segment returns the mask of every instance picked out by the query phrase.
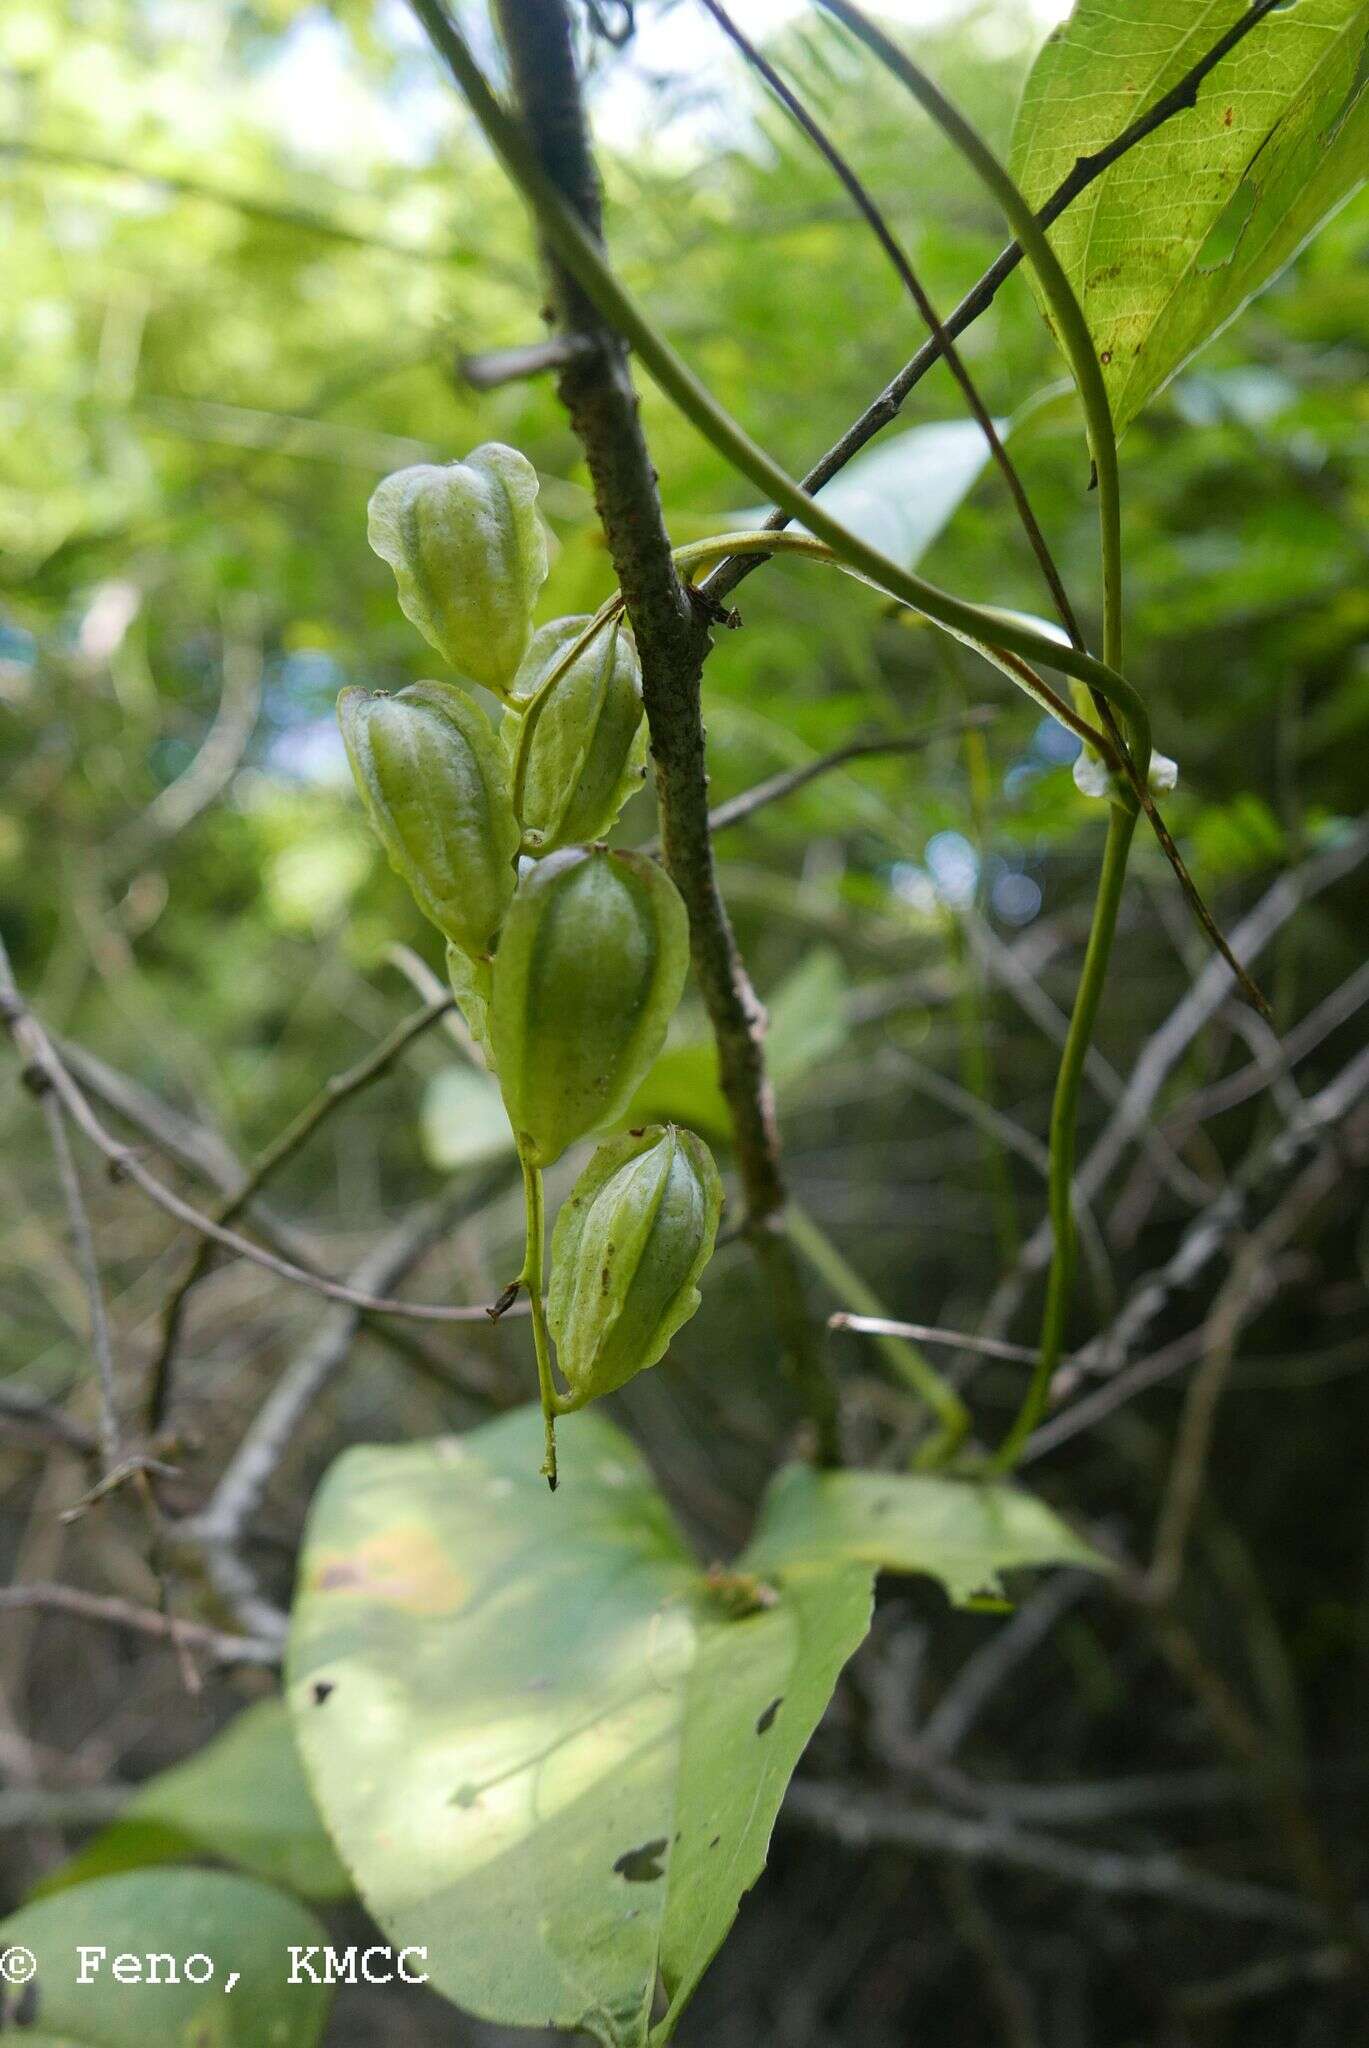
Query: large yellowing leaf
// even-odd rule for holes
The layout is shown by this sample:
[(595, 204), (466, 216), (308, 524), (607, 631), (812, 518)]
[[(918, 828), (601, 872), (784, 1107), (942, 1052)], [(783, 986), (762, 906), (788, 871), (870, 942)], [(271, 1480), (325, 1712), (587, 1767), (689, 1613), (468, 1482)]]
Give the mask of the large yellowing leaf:
[(310, 1514), (292, 1628), (288, 1686), (302, 1753), (324, 1819), (368, 1906), (395, 1944), (424, 1946), (434, 1986), (484, 2018), (583, 2029), (611, 2048), (664, 2042), (761, 1868), (784, 1789), (849, 1657), (867, 1631), (876, 1567), (932, 1572), (959, 1598), (990, 1587), (1009, 1565), (1096, 1561), (1043, 1505), (1016, 1489), (931, 1478), (789, 1471), (771, 1489), (752, 1548), (723, 1576), (700, 1570), (635, 1449), (598, 1411), (572, 1417), (561, 1428), (561, 1485), (553, 1497), (539, 1476), (541, 1414), (528, 1407), (458, 1439), (346, 1453), (328, 1473)]
[[(1369, 160), (1369, 98), (1365, 92), (1369, 7), (1364, 0), (1295, 0), (1260, 23), (1208, 74), (1195, 107), (1173, 116), (1075, 199), (1050, 234), (1083, 306), (1100, 355), (1118, 427), (1279, 270), (1364, 176)], [(1027, 82), (1012, 146), (1012, 168), (1032, 205), (1041, 205), (1081, 158), (1106, 145), (1180, 79), (1245, 11), (1246, 0), (1078, 0), (1071, 17), (1048, 40)]]

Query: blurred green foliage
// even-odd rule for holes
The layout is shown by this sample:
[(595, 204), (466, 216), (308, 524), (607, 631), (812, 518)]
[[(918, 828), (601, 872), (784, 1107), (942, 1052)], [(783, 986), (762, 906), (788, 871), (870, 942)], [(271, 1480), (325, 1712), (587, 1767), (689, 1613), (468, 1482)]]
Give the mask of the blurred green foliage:
[[(458, 358), (535, 339), (541, 290), (528, 226), (397, 7), (265, 0), (11, 0), (0, 15), (0, 213), (9, 282), (0, 327), (0, 918), (23, 986), (49, 1025), (252, 1152), (415, 1003), (389, 955), (399, 941), (441, 973), (440, 949), (364, 827), (335, 734), (331, 704), (344, 683), (396, 688), (433, 670), (365, 539), (365, 501), (383, 473), (502, 438), (537, 463), (555, 553), (540, 616), (592, 610), (612, 585), (576, 443), (547, 382), (474, 393)], [(1059, 1007), (1070, 1002), (1103, 826), (1071, 782), (1071, 745), (989, 670), (840, 578), (777, 561), (746, 582), (705, 674), (712, 794), (718, 802), (865, 732), (909, 732), (976, 704), (999, 709), (983, 737), (850, 764), (719, 837), (722, 884), (755, 982), (774, 1003), (779, 1107), (794, 1188), (896, 1312), (963, 1327), (980, 1314), (1012, 1242), (1039, 1222), (1044, 1189), (1028, 1148), (1004, 1155), (945, 1098), (951, 1080), (1043, 1132), (1056, 1048), (976, 964), (987, 928)], [(1166, 812), (1224, 923), (1363, 803), (1368, 724), (1369, 213), (1361, 196), (1129, 428), (1122, 447), (1130, 668), (1181, 778)], [(628, 52), (592, 51), (613, 253), (633, 288), (729, 407), (796, 472), (842, 431), (921, 339), (895, 279), (820, 165), (700, 19), (687, 30), (693, 63), (649, 101)], [(1303, 1684), (1326, 1752), (1351, 1746), (1359, 1695), (1336, 1675), (1364, 1620), (1334, 1569), (1363, 1534), (1303, 1511), (1356, 1485), (1364, 1390), (1331, 1377), (1332, 1430), (1304, 1354), (1334, 1355), (1367, 1271), (1363, 1228), (1349, 1215), (1264, 1339), (1282, 1421), (1242, 1408), (1217, 1483), (1251, 1518), (1260, 1698)], [(774, 1341), (743, 1259), (722, 1252), (668, 1374), (651, 1374), (620, 1405), (716, 1548), (739, 1539), (776, 1449)], [(293, 1163), (274, 1195), (346, 1268), (401, 1208), (493, 1155), (468, 1070), (436, 1032)], [(830, 28), (789, 28), (774, 52), (856, 163), (945, 309), (996, 253), (1004, 234), (979, 190), (892, 86)], [(1064, 366), (1020, 276), (964, 341), (1090, 632), (1097, 624), (1096, 513)], [(28, 1105), (17, 1088), (0, 1099), (1, 1371), (53, 1395), (87, 1379), (84, 1315)], [(1067, 1641), (1035, 1759), (1060, 1774), (1171, 1764), (1192, 1733), (1146, 1667), (1082, 1625)], [(188, 1435), (217, 1452), (317, 1320), (317, 1304), (230, 1269), (201, 1296), (181, 1405)], [(1099, 1045), (1123, 1073), (1206, 955), (1149, 840), (1138, 849)], [(406, 1378), (367, 1339), (361, 1368), (311, 1429), (273, 1507), (272, 1538), (287, 1553), (313, 1474), (338, 1441), (470, 1419), (466, 1397)], [(926, 574), (979, 600), (1044, 613), (1044, 595), (995, 473), (985, 470), (923, 562)], [(1036, 35), (1004, 0), (925, 40), (924, 58), (1002, 149)], [(128, 1387), (137, 1390), (177, 1258), (159, 1222), (103, 1186), (93, 1196)], [(1358, 882), (1311, 906), (1260, 964), (1282, 1024), (1303, 1016), (1362, 962), (1366, 893)], [(642, 400), (672, 535), (681, 543), (724, 528), (755, 496), (650, 389)], [(1079, 1458), (1070, 1505), (1149, 1516), (1159, 1458), (1148, 1419)], [(724, 1121), (698, 1006), (684, 1015), (640, 1113), (692, 1112), (720, 1137)], [(431, 1289), (488, 1299), (512, 1270), (519, 1213), (503, 1201), (445, 1248)], [(1168, 1255), (1189, 1215), (1169, 1190), (1148, 1190), (1112, 1244), (1117, 1289)], [(513, 1323), (452, 1345), (504, 1402), (531, 1387), (525, 1338)], [(1217, 1180), (1270, 1130), (1249, 1104), (1194, 1138), (1185, 1159)], [(1251, 1566), (1213, 1536), (1206, 1588), (1221, 1639), (1250, 1590)], [(1251, 1057), (1226, 1019), (1180, 1062), (1175, 1098)], [(143, 1725), (124, 1754), (133, 1772), (175, 1759), (207, 1731), (189, 1709), (176, 1735)], [(38, 1665), (54, 1750), (84, 1732), (64, 1667)], [(918, 388), (903, 425), (957, 417), (955, 388), (940, 369)], [(856, 1418), (857, 1450), (875, 1442), (893, 1396), (880, 1389)], [(90, 1713), (116, 1711), (124, 1680), (116, 1664), (93, 1678)], [(1344, 1030), (1301, 1073), (1310, 1088), (1354, 1050)], [(624, 840), (654, 836), (647, 794), (625, 813)], [(1017, 1390), (1012, 1372), (983, 1378), (987, 1413)], [(838, 1354), (853, 1383), (871, 1362), (847, 1337)], [(1109, 1297), (1080, 1288), (1079, 1337)], [(1277, 1638), (1295, 1678), (1268, 1676)]]

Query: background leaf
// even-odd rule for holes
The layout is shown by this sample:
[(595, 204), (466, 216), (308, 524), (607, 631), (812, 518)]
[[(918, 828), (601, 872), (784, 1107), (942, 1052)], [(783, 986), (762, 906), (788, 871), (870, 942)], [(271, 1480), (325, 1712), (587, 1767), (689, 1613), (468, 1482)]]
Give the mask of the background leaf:
[[(1118, 427), (1291, 258), (1331, 210), (1362, 181), (1369, 150), (1369, 103), (1364, 92), (1369, 9), (1362, 0), (1302, 0), (1265, 20), (1208, 76), (1195, 108), (1170, 119), (1072, 203), (1050, 236), (1081, 299), (1102, 360)], [(1049, 39), (1028, 79), (1013, 140), (1012, 167), (1029, 200), (1040, 205), (1079, 158), (1100, 149), (1178, 80), (1245, 10), (1245, 0), (1189, 0), (1158, 8), (1152, 0), (1079, 0), (1068, 22)]]
[[(976, 421), (951, 419), (926, 423), (883, 439), (858, 456), (816, 495), (824, 507), (856, 534), (905, 567), (914, 566), (950, 520), (988, 460), (989, 446)], [(730, 523), (742, 529), (762, 524), (772, 508), (762, 505), (732, 515)], [(1007, 438), (1009, 422), (995, 421), (1000, 437)]]
[[(958, 1596), (979, 1590), (1009, 1565), (1090, 1558), (1045, 1508), (1010, 1489), (883, 1475), (840, 1484), (791, 1471), (771, 1491), (755, 1542), (730, 1574), (701, 1573), (634, 1447), (596, 1411), (562, 1429), (562, 1487), (551, 1497), (539, 1476), (541, 1415), (527, 1407), (456, 1440), (345, 1453), (327, 1476), (310, 1515), (288, 1667), (300, 1746), (323, 1813), (370, 1909), (394, 1941), (426, 1946), (433, 1983), (476, 2013), (501, 2021), (583, 2028), (614, 2048), (665, 2039), (759, 1872), (784, 1789), (845, 1663), (867, 1630), (878, 1563), (934, 1573)], [(659, 1973), (667, 2010), (651, 2029)]]
[(124, 1814), (42, 1887), (43, 1895), (116, 1872), (187, 1859), (205, 1852), (312, 1900), (346, 1897), (353, 1887), (323, 1828), (299, 1762), (292, 1725), (283, 1700), (272, 1698), (249, 1705), (217, 1737), (187, 1761), (161, 1773), (141, 1787)]
[(431, 1165), (445, 1173), (489, 1165), (514, 1153), (514, 1143), (497, 1081), (488, 1072), (466, 1063), (453, 1062), (433, 1077), (425, 1090), (421, 1110), (421, 1131), (425, 1154)]
[[(766, 1000), (768, 1023), (765, 1041), (768, 1074), (781, 1099), (811, 1072), (841, 1049), (846, 1035), (845, 1013), (848, 985), (839, 953), (822, 945), (807, 953)], [(697, 1025), (667, 1045), (642, 1082), (623, 1116), (627, 1128), (653, 1122), (677, 1122), (723, 1144), (732, 1142), (731, 1119), (718, 1080), (718, 1056), (715, 1041)]]
[[(271, 2048), (311, 2048), (321, 2037), (331, 1993), (323, 1985), (289, 1985), (290, 1948), (322, 1942), (323, 1928), (299, 1903), (257, 1881), (217, 1872), (158, 1869), (111, 1876), (31, 1903), (0, 1924), (0, 1949), (21, 1945), (37, 1957), (38, 1971), (24, 1995), (29, 2001), (20, 2040), (49, 2039), (71, 2048)], [(208, 1984), (117, 1983), (108, 1972), (113, 1958), (122, 1953), (212, 1957), (216, 1974)], [(104, 1970), (86, 1985), (76, 1983), (78, 1945), (108, 1949)], [(241, 1979), (229, 1994), (224, 1985), (234, 1970)]]

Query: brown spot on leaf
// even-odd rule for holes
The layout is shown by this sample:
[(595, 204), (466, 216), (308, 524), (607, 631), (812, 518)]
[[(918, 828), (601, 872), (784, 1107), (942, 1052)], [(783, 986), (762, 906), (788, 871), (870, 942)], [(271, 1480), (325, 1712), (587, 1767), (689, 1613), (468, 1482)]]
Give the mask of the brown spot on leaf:
[(325, 1703), (335, 1689), (335, 1682), (319, 1680), (313, 1683), (311, 1690), (313, 1700), (316, 1705), (321, 1705)]
[(756, 1724), (756, 1731), (759, 1736), (765, 1734), (773, 1724), (783, 1700), (783, 1696), (779, 1696), (768, 1705), (759, 1717)]
[(613, 1863), (613, 1870), (629, 1883), (652, 1882), (660, 1879), (664, 1873), (660, 1861), (668, 1847), (667, 1837), (660, 1837), (625, 1852)]

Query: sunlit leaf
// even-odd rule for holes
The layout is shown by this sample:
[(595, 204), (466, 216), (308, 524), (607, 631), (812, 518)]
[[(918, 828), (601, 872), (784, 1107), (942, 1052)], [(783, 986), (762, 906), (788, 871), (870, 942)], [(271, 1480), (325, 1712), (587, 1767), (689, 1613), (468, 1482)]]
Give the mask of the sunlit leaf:
[[(7, 1989), (3, 2017), (16, 2023), (16, 2040), (50, 2042), (54, 2048), (283, 2048), (310, 2048), (321, 2039), (330, 1993), (323, 1984), (290, 1983), (291, 1949), (323, 1943), (324, 1929), (298, 1902), (254, 1879), (205, 1870), (154, 1869), (107, 1877), (32, 1902), (0, 1924), (0, 1951), (25, 1948), (36, 1961), (36, 1973), (21, 1990)], [(120, 1955), (144, 1959), (143, 1981), (117, 1981), (111, 1966)], [(105, 1952), (83, 1984), (78, 1948)], [(203, 1979), (205, 1958), (212, 1967), (210, 1981), (190, 1982), (185, 1962)], [(156, 1957), (156, 1981), (150, 1981), (147, 1961)]]
[[(839, 954), (831, 947), (817, 947), (807, 954), (771, 994), (767, 1002), (766, 1061), (769, 1076), (782, 1101), (787, 1091), (839, 1050), (845, 1042), (845, 979)], [(667, 1046), (643, 1080), (623, 1119), (629, 1127), (652, 1122), (678, 1122), (720, 1142), (731, 1141), (731, 1118), (719, 1084), (717, 1049), (711, 1035), (681, 1037)]]
[[(973, 420), (947, 420), (927, 423), (876, 441), (816, 494), (823, 507), (858, 536), (906, 568), (912, 568), (939, 535), (976, 480), (990, 453), (984, 434)], [(742, 529), (761, 524), (771, 508), (758, 506), (734, 515), (731, 522)], [(1000, 436), (1007, 436), (1008, 423), (997, 421)]]
[[(1052, 231), (1053, 242), (1085, 307), (1119, 426), (1268, 281), (1363, 178), (1369, 155), (1369, 100), (1365, 93), (1369, 9), (1364, 0), (1298, 0), (1261, 23), (1208, 75), (1193, 109), (1179, 113), (1121, 159), (1071, 204)], [(1068, 22), (1049, 38), (1028, 80), (1014, 135), (1011, 165), (1029, 200), (1039, 206), (1082, 157), (1099, 150), (1180, 79), (1246, 9), (1244, 0), (1079, 0)]]
[(442, 1171), (457, 1171), (488, 1165), (513, 1153), (514, 1140), (497, 1082), (489, 1073), (470, 1065), (453, 1063), (432, 1078), (425, 1091), (421, 1111), (420, 1129), (425, 1153), (431, 1164)]
[(310, 1515), (292, 1632), (288, 1687), (306, 1767), (328, 1825), (369, 1907), (394, 1942), (426, 1946), (433, 1984), (476, 2013), (505, 2022), (582, 2028), (613, 2048), (664, 2041), (760, 1871), (784, 1788), (868, 1619), (879, 1564), (937, 1575), (957, 1599), (997, 1587), (999, 1572), (1016, 1565), (1095, 1560), (1041, 1504), (1011, 1488), (903, 1476), (782, 1474), (765, 1504), (755, 1541), (728, 1573), (700, 1571), (634, 1447), (596, 1411), (562, 1425), (560, 1490), (552, 1497), (539, 1476), (541, 1415), (525, 1408), (457, 1440), (349, 1452), (330, 1470)]
[(846, 1039), (845, 1008), (847, 984), (840, 956), (833, 947), (820, 946), (809, 952), (776, 989), (767, 1006), (769, 1018), (766, 1040), (767, 1065), (773, 1082), (781, 1090), (800, 1079), (840, 1051)]

